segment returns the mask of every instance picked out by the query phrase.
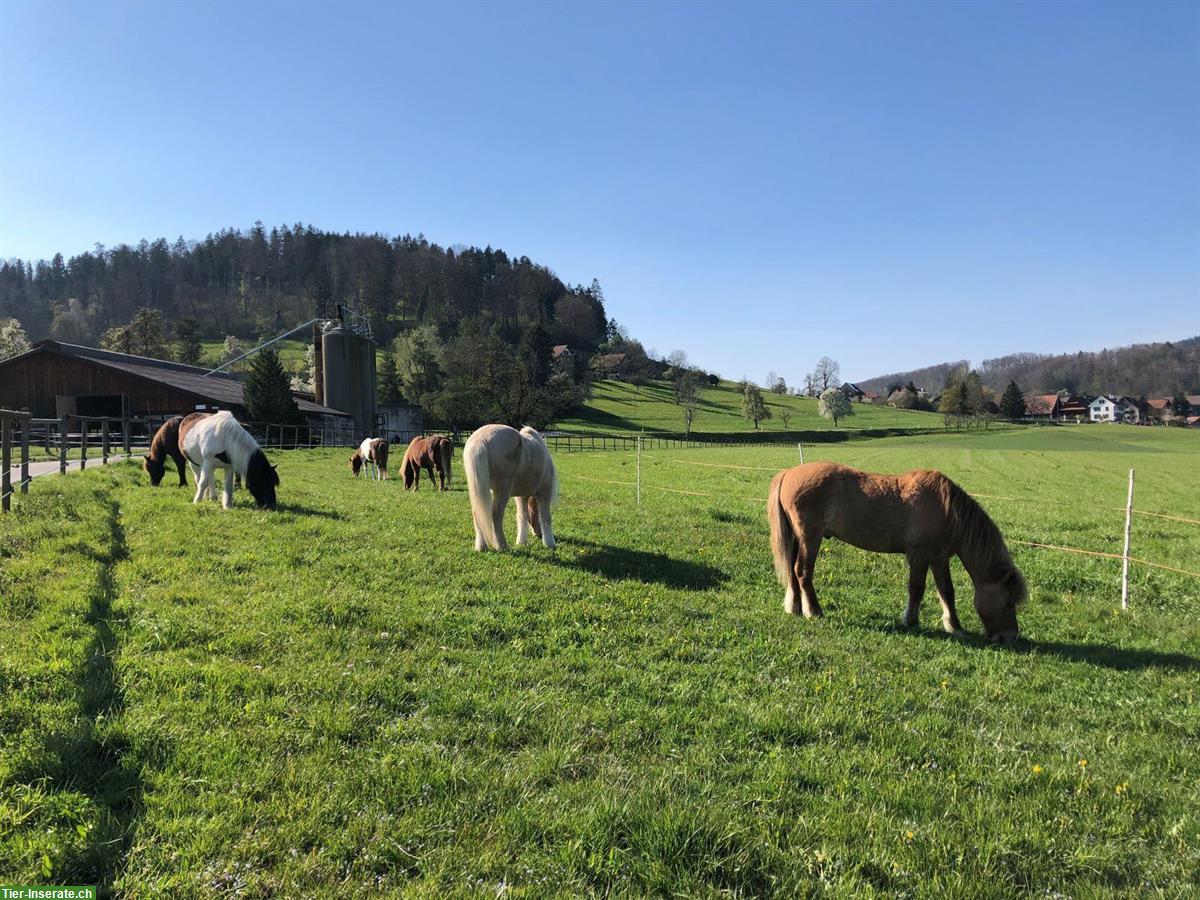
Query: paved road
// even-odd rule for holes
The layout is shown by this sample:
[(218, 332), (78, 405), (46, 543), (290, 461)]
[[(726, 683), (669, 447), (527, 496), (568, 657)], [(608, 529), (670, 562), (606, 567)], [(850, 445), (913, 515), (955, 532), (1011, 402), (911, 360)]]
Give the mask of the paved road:
[[(59, 470), (59, 463), (56, 459), (47, 461), (30, 461), (29, 466), (30, 479), (46, 475), (57, 474)], [(19, 463), (11, 467), (11, 477), (14, 488), (18, 485), (20, 474), (20, 468)], [(103, 465), (98, 456), (94, 458), (90, 457), (87, 461), (89, 468), (99, 467)], [(80, 466), (80, 460), (69, 460), (67, 467), (68, 471), (78, 470)], [(123, 455), (109, 455), (109, 464), (120, 461), (127, 457)]]

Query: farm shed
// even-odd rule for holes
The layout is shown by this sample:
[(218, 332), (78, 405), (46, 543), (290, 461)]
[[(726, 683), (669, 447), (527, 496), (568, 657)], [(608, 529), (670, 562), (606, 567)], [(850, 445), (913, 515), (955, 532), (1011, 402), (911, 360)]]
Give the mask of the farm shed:
[[(25, 353), (0, 362), (0, 406), (15, 409), (27, 409), (37, 418), (52, 418), (69, 415), (119, 418), (136, 416), (185, 413), (198, 410), (228, 409), (240, 418), (245, 418), (243, 385), (236, 376), (220, 373), (206, 376), (204, 368), (43, 339)], [(301, 413), (314, 425), (342, 423), (349, 418), (346, 414), (315, 403), (301, 395), (295, 395)]]

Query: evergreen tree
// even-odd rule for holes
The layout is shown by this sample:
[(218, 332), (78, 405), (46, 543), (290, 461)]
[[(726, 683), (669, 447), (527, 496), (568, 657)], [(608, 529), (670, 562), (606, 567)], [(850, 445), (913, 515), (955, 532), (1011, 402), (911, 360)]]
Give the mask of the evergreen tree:
[(743, 394), (743, 401), (742, 405), (744, 417), (753, 423), (756, 430), (758, 430), (760, 422), (770, 419), (772, 415), (770, 410), (765, 403), (761, 391), (756, 385), (747, 383)]
[(130, 344), (133, 349), (129, 352), (145, 357), (157, 359), (167, 359), (171, 356), (166, 336), (162, 310), (144, 307), (139, 309), (129, 325)]
[(378, 399), (381, 404), (393, 404), (402, 402), (404, 398), (396, 364), (395, 355), (391, 350), (385, 350), (380, 364), (378, 378)]
[(1014, 380), (1011, 379), (1002, 396), (1000, 408), (1004, 416), (1011, 420), (1015, 421), (1024, 417), (1026, 413), (1026, 402), (1022, 391)]
[(291, 390), (290, 379), (283, 367), (276, 352), (271, 349), (264, 349), (252, 357), (244, 385), (244, 403), (248, 419), (255, 422), (292, 425), (304, 424)]
[(1180, 391), (1175, 394), (1172, 401), (1172, 411), (1176, 417), (1188, 417), (1191, 413), (1191, 405), (1186, 396)]
[(183, 318), (176, 327), (177, 345), (177, 358), (179, 362), (191, 365), (199, 365), (202, 357), (202, 346), (199, 336), (199, 327), (197, 321), (191, 318)]

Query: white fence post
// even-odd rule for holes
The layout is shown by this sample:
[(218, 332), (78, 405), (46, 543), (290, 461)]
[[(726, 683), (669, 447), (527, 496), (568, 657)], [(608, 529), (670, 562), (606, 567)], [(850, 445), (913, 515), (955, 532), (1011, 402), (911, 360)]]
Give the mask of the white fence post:
[(1128, 609), (1128, 580), (1131, 520), (1134, 488), (1135, 470), (1131, 468), (1129, 472), (1129, 480), (1124, 535), (1124, 541), (1122, 573), (1122, 596), (1121, 603), (1122, 609)]
[(637, 506), (640, 508), (641, 491), (641, 462), (642, 440), (642, 436), (640, 433), (637, 440), (636, 493)]
[(804, 457), (802, 443), (798, 442), (797, 447), (799, 452), (800, 462), (802, 464), (804, 464)]

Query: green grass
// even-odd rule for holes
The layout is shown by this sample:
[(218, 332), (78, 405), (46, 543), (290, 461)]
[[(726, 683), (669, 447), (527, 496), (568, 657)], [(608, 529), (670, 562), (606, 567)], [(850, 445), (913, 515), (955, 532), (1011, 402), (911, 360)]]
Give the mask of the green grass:
[[(672, 385), (665, 381), (653, 381), (639, 388), (621, 381), (605, 380), (594, 384), (592, 396), (578, 414), (556, 423), (555, 427), (566, 430), (610, 433), (626, 431), (684, 432), (683, 408), (675, 403)], [(761, 423), (758, 432), (765, 435), (801, 432), (819, 432), (827, 434), (875, 429), (942, 429), (942, 418), (935, 414), (854, 403), (855, 415), (839, 421), (837, 428), (818, 414), (816, 400), (764, 392), (764, 399), (772, 414), (771, 419)], [(693, 423), (693, 432), (700, 434), (736, 434), (755, 433), (755, 428), (742, 414), (742, 397), (733, 383), (723, 382), (719, 386), (703, 388)], [(791, 411), (791, 420), (785, 428), (781, 414), (785, 409)]]
[[(303, 365), (308, 341), (297, 339), (288, 339), (279, 342), (271, 347), (276, 351), (285, 367), (290, 369), (298, 367)], [(224, 352), (224, 340), (202, 340), (202, 363), (214, 366), (219, 364)], [(252, 338), (246, 338), (242, 340), (244, 352), (255, 346), (257, 342)]]
[[(627, 483), (636, 477), (633, 453), (560, 453), (559, 548), (476, 555), (462, 478), (446, 495), (350, 479), (341, 452), (272, 453), (282, 475), (279, 511), (190, 505), (190, 490), (148, 487), (132, 464), (39, 481), (0, 524), (0, 881), (99, 882), (128, 897), (480, 895), (648, 895), (1177, 896), (1194, 893), (1200, 873), (1200, 628), (1197, 579), (1135, 566), (1130, 611), (1118, 611), (1119, 562), (1012, 546), (1032, 588), (1017, 650), (983, 645), (960, 566), (954, 565), (968, 639), (944, 637), (932, 592), (915, 631), (897, 626), (904, 595), (904, 561), (827, 542), (815, 576), (827, 617), (814, 622), (784, 616), (770, 566), (763, 504), (771, 471), (795, 462), (794, 447), (646, 452), (640, 510)], [(1137, 467), (1137, 508), (1199, 518), (1196, 434), (1110, 426), (907, 437), (806, 447), (806, 453), (885, 472), (936, 464), (982, 499), (1009, 538), (1119, 551), (1127, 470)], [(1135, 555), (1200, 570), (1200, 527), (1138, 516), (1132, 541)]]

